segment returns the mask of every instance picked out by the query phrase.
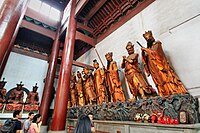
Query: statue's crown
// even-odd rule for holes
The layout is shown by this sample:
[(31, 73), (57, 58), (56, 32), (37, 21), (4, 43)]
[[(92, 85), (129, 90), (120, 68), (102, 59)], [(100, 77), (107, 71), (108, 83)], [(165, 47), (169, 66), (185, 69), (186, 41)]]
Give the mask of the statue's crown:
[(93, 61), (93, 64), (99, 64), (95, 58)]
[(148, 31), (146, 32), (145, 30), (145, 33), (143, 35), (144, 38), (150, 38), (148, 37), (152, 36), (152, 31)]
[(110, 56), (114, 55), (113, 54), (112, 52), (109, 52), (105, 54), (105, 57)]
[(129, 41), (126, 46), (126, 48), (129, 46), (133, 47), (134, 45), (135, 44), (131, 44), (133, 43)]

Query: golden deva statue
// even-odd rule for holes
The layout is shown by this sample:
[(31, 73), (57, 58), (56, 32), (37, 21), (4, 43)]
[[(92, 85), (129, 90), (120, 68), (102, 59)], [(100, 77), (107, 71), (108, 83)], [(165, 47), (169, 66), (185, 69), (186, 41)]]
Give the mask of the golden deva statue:
[(78, 94), (78, 105), (80, 106), (84, 106), (85, 104), (85, 99), (83, 89), (83, 80), (80, 72), (78, 70), (77, 73), (78, 80), (76, 84), (76, 86)]
[(158, 90), (159, 95), (162, 96), (167, 96), (173, 94), (183, 94), (187, 93), (187, 91), (178, 77), (174, 71), (171, 67), (165, 55), (160, 41), (155, 41), (151, 31), (149, 31), (144, 33), (143, 36), (147, 42), (147, 48), (141, 48), (142, 52), (142, 59), (145, 69), (146, 72), (148, 76), (151, 75), (156, 86)]
[(93, 80), (93, 76), (91, 72), (90, 72), (88, 68), (83, 68), (83, 73), (84, 73), (83, 77), (84, 85), (85, 95), (87, 104), (91, 104), (96, 103), (96, 97), (94, 85)]
[(73, 73), (71, 77), (70, 87), (70, 91), (71, 105), (73, 107), (77, 105), (77, 96), (76, 83), (76, 77), (74, 73)]
[(126, 47), (126, 51), (127, 50), (129, 55), (128, 57), (124, 56), (123, 55), (123, 60), (121, 66), (123, 68), (125, 68), (125, 76), (127, 80), (130, 90), (133, 95), (133, 99), (131, 100), (135, 101), (137, 96), (138, 96), (138, 91), (142, 98), (146, 100), (148, 98), (145, 96), (145, 92), (147, 94), (151, 94), (155, 93), (155, 91), (147, 82), (143, 76), (138, 64), (138, 54), (135, 54), (134, 51), (134, 45), (130, 42), (129, 41)]
[(109, 89), (111, 97), (111, 102), (115, 102), (118, 101), (122, 102), (125, 101), (125, 98), (123, 90), (121, 84), (118, 72), (118, 70), (116, 62), (112, 59), (113, 54), (114, 53), (110, 52), (105, 55), (107, 62), (107, 68), (106, 73), (108, 74), (107, 78), (108, 77)]
[(104, 72), (102, 68), (99, 68), (99, 62), (98, 64), (97, 60), (93, 60), (93, 65), (96, 70), (94, 72), (94, 83), (96, 90), (97, 98), (97, 102), (98, 104), (102, 104), (103, 102), (107, 102), (108, 100), (107, 96), (106, 89), (104, 81), (105, 81)]

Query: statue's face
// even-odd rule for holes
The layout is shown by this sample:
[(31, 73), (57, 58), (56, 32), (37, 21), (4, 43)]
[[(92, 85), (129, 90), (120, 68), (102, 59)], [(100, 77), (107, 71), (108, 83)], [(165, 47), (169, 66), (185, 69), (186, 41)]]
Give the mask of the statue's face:
[(17, 86), (17, 90), (21, 90), (22, 88), (22, 86)]
[(112, 56), (111, 55), (107, 55), (106, 58), (107, 61), (112, 61)]
[(35, 86), (33, 89), (33, 92), (37, 92), (37, 88)]
[(99, 68), (99, 64), (98, 63), (94, 63), (93, 65), (95, 69)]
[(83, 70), (85, 74), (88, 74), (89, 73), (88, 69), (84, 68)]
[(127, 48), (126, 48), (129, 54), (133, 54), (134, 52), (134, 47), (132, 46), (127, 46)]
[(1, 90), (4, 86), (4, 84), (0, 84), (0, 88)]
[(79, 73), (77, 73), (77, 77), (80, 78), (81, 78), (81, 74)]

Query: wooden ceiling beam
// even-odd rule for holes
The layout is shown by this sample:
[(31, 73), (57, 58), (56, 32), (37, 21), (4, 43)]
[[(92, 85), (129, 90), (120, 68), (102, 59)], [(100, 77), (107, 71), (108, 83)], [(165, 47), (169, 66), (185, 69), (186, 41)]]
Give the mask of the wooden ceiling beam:
[(76, 35), (75, 39), (78, 40), (80, 40), (86, 43), (87, 43), (93, 47), (95, 47), (96, 43), (96, 40), (88, 36), (83, 34), (83, 33), (76, 31)]
[(48, 29), (42, 27), (34, 24), (25, 20), (23, 20), (20, 26), (21, 28), (24, 27), (22, 28), (27, 28), (28, 29), (36, 32), (48, 37), (53, 39), (54, 41), (56, 33), (57, 32), (54, 32)]
[(85, 30), (91, 33), (92, 35), (93, 33), (93, 29), (88, 27), (88, 26), (85, 25), (81, 23), (77, 22), (77, 28), (79, 28), (83, 30)]
[(73, 60), (72, 64), (75, 66), (85, 68), (86, 67), (92, 70), (94, 70), (94, 67), (90, 65), (85, 64), (80, 62), (78, 62), (74, 60)]
[(104, 5), (107, 0), (101, 0), (93, 7), (85, 18), (86, 21), (90, 20), (95, 13)]
[(79, 14), (88, 2), (90, 0), (77, 0), (78, 2), (76, 6), (75, 16), (76, 14), (76, 16), (79, 15)]

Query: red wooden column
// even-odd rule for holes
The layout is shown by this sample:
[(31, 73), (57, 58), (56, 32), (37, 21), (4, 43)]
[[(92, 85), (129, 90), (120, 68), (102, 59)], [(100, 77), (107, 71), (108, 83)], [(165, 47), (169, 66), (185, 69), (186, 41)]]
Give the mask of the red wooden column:
[[(20, 22), (18, 22), (24, 18), (20, 16), (24, 16), (27, 6), (27, 4), (28, 0), (4, 0), (2, 7), (0, 10), (1, 17), (0, 18), (0, 30), (1, 28), (0, 35), (0, 77), (2, 76), (3, 70), (7, 61), (7, 59), (10, 53), (12, 47), (11, 45), (10, 47), (11, 41), (13, 43), (16, 37), (19, 28)], [(11, 40), (13, 36), (13, 38), (14, 40), (12, 41)], [(15, 32), (15, 36), (14, 34)], [(5, 57), (5, 61), (4, 59)]]
[(64, 46), (61, 65), (60, 70), (58, 85), (56, 96), (55, 107), (54, 105), (54, 110), (51, 127), (51, 130), (56, 131), (65, 130), (66, 119), (67, 111), (67, 105), (69, 92), (70, 78), (72, 66), (74, 50), (75, 41), (76, 25), (75, 14), (76, 0), (72, 0), (68, 3), (71, 3), (71, 9), (69, 19), (69, 24), (67, 28), (66, 36)]
[(42, 125), (47, 125), (47, 121), (49, 109), (50, 107), (52, 94), (54, 81), (55, 74), (57, 65), (57, 61), (59, 53), (59, 48), (60, 44), (59, 37), (60, 31), (60, 27), (57, 31), (55, 40), (54, 41), (51, 53), (48, 69), (46, 77), (45, 84), (43, 92), (43, 94), (40, 107), (39, 111), (42, 117)]
[(12, 51), (12, 48), (16, 38), (21, 24), (24, 17), (25, 13), (27, 9), (29, 0), (24, 0), (27, 1), (22, 11), (22, 13), (16, 27), (13, 35), (8, 47), (8, 50), (7, 50), (1, 63), (0, 64), (0, 79), (2, 75), (7, 62), (9, 56), (11, 51)]

